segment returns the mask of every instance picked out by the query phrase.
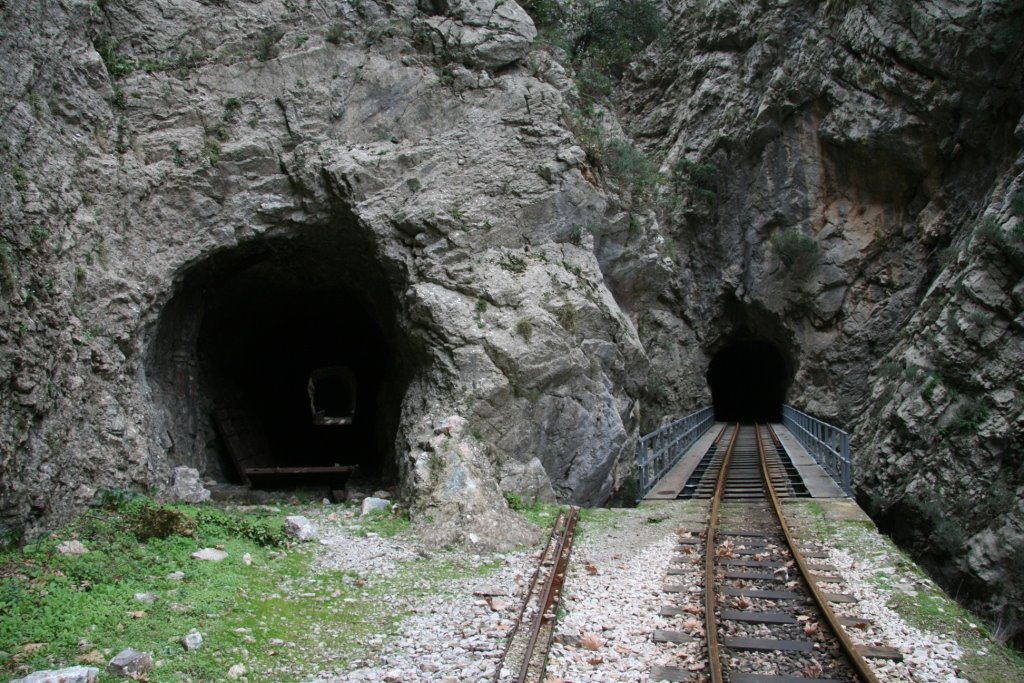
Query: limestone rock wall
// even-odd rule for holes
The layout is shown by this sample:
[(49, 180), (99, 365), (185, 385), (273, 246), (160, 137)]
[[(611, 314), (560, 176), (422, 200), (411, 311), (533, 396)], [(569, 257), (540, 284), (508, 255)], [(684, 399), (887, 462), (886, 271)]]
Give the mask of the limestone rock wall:
[[(561, 120), (569, 79), (544, 53), (529, 53), (536, 29), (516, 3), (464, 2), (419, 8), (413, 2), (89, 2), (45, 0), (3, 4), (3, 59), (2, 238), (2, 328), (0, 340), (0, 526), (9, 531), (53, 523), (91, 501), (101, 488), (161, 488), (179, 464), (219, 477), (210, 413), (218, 383), (195, 344), (219, 291), (264, 270), (275, 273), (263, 288), (331, 286), (372, 308), (394, 358), (376, 439), (422, 520), (466, 520), (449, 528), (506, 543), (526, 533), (503, 515), (502, 486), (548, 499), (600, 503), (615, 484), (614, 464), (630, 447), (632, 395), (647, 363), (634, 328), (604, 283), (591, 236), (573, 236), (573, 226), (604, 223), (617, 201), (583, 176), (584, 155)], [(451, 417), (464, 425), (449, 449), (436, 439), (436, 424)], [(305, 254), (289, 276), (277, 266), (292, 251)], [(441, 467), (421, 472), (429, 455)]]

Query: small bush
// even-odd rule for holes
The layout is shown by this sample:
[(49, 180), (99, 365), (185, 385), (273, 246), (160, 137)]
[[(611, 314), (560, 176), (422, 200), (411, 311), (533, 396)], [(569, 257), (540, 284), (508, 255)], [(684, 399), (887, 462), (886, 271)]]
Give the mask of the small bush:
[(214, 136), (208, 136), (204, 139), (203, 156), (212, 166), (219, 161), (222, 149), (221, 144)]
[(116, 39), (108, 35), (98, 37), (94, 42), (94, 47), (104, 63), (109, 76), (112, 80), (116, 80), (131, 73), (135, 66), (133, 62), (121, 56), (119, 52), (120, 44)]
[(505, 254), (499, 262), (498, 265), (503, 269), (516, 274), (521, 274), (525, 272), (527, 268), (526, 260), (514, 254)]
[(522, 498), (519, 494), (511, 491), (504, 491), (503, 495), (510, 509), (517, 512), (524, 510), (526, 507)]
[(975, 224), (974, 233), (981, 242), (990, 246), (1001, 254), (1008, 264), (1012, 266), (1018, 271), (1024, 270), (1024, 223), (1019, 223), (1008, 229), (1004, 229), (993, 217), (987, 217), (980, 220)]
[(340, 44), (348, 38), (347, 32), (344, 26), (337, 22), (329, 27), (325, 34), (325, 40), (330, 43), (336, 45)]
[(24, 168), (19, 166), (15, 166), (10, 169), (10, 174), (15, 183), (15, 185), (19, 192), (25, 192), (28, 188), (28, 175)]
[(878, 374), (882, 377), (897, 377), (903, 370), (903, 363), (891, 361), (886, 361), (879, 364), (878, 369)]
[(672, 184), (680, 190), (687, 192), (698, 199), (710, 202), (717, 198), (716, 187), (716, 181), (718, 170), (716, 165), (709, 163), (698, 163), (682, 157), (672, 166), (671, 177)]
[(280, 49), (277, 43), (284, 37), (284, 30), (277, 26), (272, 26), (264, 29), (257, 40), (255, 48), (255, 56), (260, 61), (268, 61), (277, 57), (280, 53)]
[(644, 48), (660, 36), (665, 25), (658, 4), (651, 0), (606, 0), (594, 4), (584, 11), (572, 49), (573, 57), (578, 66), (587, 65), (600, 70), (616, 80), (620, 79), (628, 66)]
[(215, 508), (202, 508), (197, 510), (195, 522), (200, 532), (208, 536), (238, 537), (245, 538), (262, 546), (276, 547), (285, 545), (288, 539), (283, 530), (283, 525), (280, 520), (275, 518), (249, 517), (243, 517), (236, 514), (231, 514)]
[(985, 399), (965, 398), (959, 404), (955, 419), (943, 431), (948, 434), (952, 434), (964, 436), (975, 434), (984, 422), (988, 420), (990, 413), (990, 407)]
[(1018, 190), (1013, 196), (1010, 203), (1011, 211), (1016, 217), (1024, 218), (1024, 190)]
[(578, 313), (576, 309), (572, 304), (566, 303), (556, 311), (556, 316), (559, 323), (566, 331), (575, 332), (578, 325)]
[(531, 320), (527, 318), (523, 318), (518, 321), (516, 325), (516, 332), (528, 343), (530, 343), (532, 339), (533, 329), (533, 325)]
[(174, 535), (183, 536), (194, 536), (197, 527), (195, 521), (177, 508), (166, 506), (161, 506), (144, 499), (138, 499), (127, 504), (123, 509), (126, 527), (141, 541), (146, 541), (152, 538), (164, 539)]
[(658, 171), (657, 165), (641, 150), (628, 141), (623, 139), (610, 140), (604, 145), (603, 156), (605, 166), (610, 173), (621, 180), (628, 182), (635, 193), (642, 195), (651, 191), (662, 182), (662, 177)]
[(771, 238), (771, 244), (775, 254), (785, 269), (794, 276), (802, 277), (810, 274), (818, 264), (819, 258), (819, 246), (813, 238), (800, 232), (795, 228), (789, 228), (774, 234)]

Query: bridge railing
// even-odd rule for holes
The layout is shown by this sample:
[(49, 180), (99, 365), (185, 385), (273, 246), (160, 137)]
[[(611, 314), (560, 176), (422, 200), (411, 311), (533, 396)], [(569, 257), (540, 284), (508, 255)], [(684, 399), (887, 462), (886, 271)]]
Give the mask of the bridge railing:
[(638, 450), (638, 460), (640, 467), (640, 498), (644, 498), (656, 482), (660, 480), (668, 470), (672, 468), (689, 449), (714, 423), (714, 412), (712, 407), (705, 407), (670, 423), (645, 436), (640, 438)]
[(794, 436), (841, 487), (848, 496), (852, 496), (852, 475), (848, 434), (844, 431), (810, 416), (788, 405), (783, 405), (783, 422)]

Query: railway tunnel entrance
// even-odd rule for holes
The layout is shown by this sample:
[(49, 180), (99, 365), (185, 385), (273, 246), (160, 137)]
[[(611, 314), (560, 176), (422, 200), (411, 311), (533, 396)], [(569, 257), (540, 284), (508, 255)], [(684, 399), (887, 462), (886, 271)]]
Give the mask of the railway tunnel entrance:
[(763, 338), (741, 335), (732, 338), (714, 354), (708, 367), (707, 380), (711, 390), (716, 420), (745, 422), (766, 421), (782, 421), (782, 408), (794, 373), (793, 362), (778, 346)]
[(173, 461), (198, 467), (214, 478), (265, 488), (286, 488), (303, 485), (337, 488), (353, 472), (386, 485), (398, 477), (394, 446), (401, 402), (410, 376), (410, 351), (396, 318), (394, 296), (382, 268), (365, 242), (325, 228), (321, 231), (261, 241), (218, 253), (185, 272), (174, 296), (161, 313), (147, 363), (157, 408), (164, 418), (169, 456)]

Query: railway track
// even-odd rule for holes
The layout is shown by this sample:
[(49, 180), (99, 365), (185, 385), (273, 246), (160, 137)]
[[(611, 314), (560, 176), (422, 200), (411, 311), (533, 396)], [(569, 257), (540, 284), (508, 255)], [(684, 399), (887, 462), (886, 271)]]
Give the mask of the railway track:
[[(707, 679), (714, 683), (776, 683), (877, 682), (877, 678), (831, 608), (830, 601), (851, 601), (851, 597), (825, 592), (818, 584), (827, 581), (819, 573), (830, 567), (809, 562), (821, 553), (802, 551), (784, 519), (778, 488), (787, 496), (800, 495), (778, 454), (782, 449), (771, 427), (726, 425), (716, 440), (703, 479), (694, 489), (697, 498), (706, 495), (711, 498), (707, 527), (679, 540), (683, 561), (702, 566), (704, 574), (704, 631), (707, 644)], [(670, 667), (657, 667), (651, 673), (650, 680), (684, 681), (698, 680), (691, 671)], [(659, 631), (654, 637), (671, 642), (684, 642), (690, 634)], [(673, 606), (662, 608), (664, 616), (681, 615), (694, 612), (692, 604), (685, 609)], [(893, 651), (877, 648), (869, 653), (876, 656), (895, 656)], [(703, 535), (703, 556), (698, 553)]]
[(576, 526), (579, 518), (579, 508), (572, 507), (567, 511), (559, 514), (529, 585), (521, 607), (508, 638), (505, 650), (493, 676), (492, 683), (542, 683), (545, 678), (546, 662), (555, 624), (558, 604), (571, 553)]
[[(649, 681), (707, 681), (721, 683), (872, 683), (879, 681), (864, 657), (901, 658), (896, 649), (880, 647), (856, 647), (845, 628), (866, 626), (866, 619), (838, 619), (829, 604), (855, 601), (839, 592), (835, 568), (823, 563), (828, 554), (801, 546), (788, 527), (779, 498), (807, 495), (772, 428), (736, 424), (723, 427), (706, 457), (701, 477), (693, 482), (692, 497), (710, 500), (706, 527), (679, 532), (676, 559), (663, 590), (677, 602), (662, 607), (660, 616), (672, 618), (683, 630), (657, 630), (652, 635), (655, 642), (706, 646), (698, 667), (658, 666), (650, 670)], [(570, 555), (578, 508), (559, 516), (537, 567), (492, 682), (545, 682), (547, 652), (554, 632), (557, 606)], [(671, 584), (672, 576), (703, 571), (703, 580), (692, 579), (703, 586), (702, 604), (695, 604), (690, 587)], [(702, 614), (704, 627), (693, 627)]]

